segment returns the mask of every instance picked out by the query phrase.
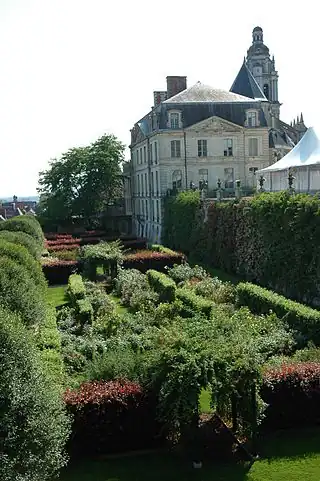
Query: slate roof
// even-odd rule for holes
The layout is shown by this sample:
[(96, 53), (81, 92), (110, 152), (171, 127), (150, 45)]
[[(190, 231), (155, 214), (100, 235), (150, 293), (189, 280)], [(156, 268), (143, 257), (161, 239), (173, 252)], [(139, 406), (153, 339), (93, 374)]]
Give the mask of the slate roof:
[(248, 68), (245, 62), (244, 62), (241, 67), (231, 87), (230, 92), (254, 99), (259, 100), (267, 101), (267, 99), (263, 93), (260, 87), (251, 73)]
[(247, 102), (252, 99), (240, 94), (219, 89), (212, 88), (212, 87), (199, 82), (194, 85), (170, 98), (163, 102), (164, 104), (183, 103), (220, 102)]
[(269, 132), (269, 145), (271, 148), (275, 148), (276, 144), (278, 146), (284, 146), (294, 148), (295, 144), (288, 134), (283, 130), (281, 129), (275, 129), (271, 128)]

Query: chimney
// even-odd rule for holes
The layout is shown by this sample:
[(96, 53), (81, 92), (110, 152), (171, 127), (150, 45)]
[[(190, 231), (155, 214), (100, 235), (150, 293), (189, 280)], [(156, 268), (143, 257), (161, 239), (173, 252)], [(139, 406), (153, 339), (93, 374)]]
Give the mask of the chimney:
[(165, 91), (155, 91), (153, 92), (154, 98), (154, 107), (157, 107), (159, 104), (167, 99), (167, 92)]
[(169, 99), (187, 88), (187, 77), (185, 76), (167, 76), (166, 81), (167, 79), (167, 98)]

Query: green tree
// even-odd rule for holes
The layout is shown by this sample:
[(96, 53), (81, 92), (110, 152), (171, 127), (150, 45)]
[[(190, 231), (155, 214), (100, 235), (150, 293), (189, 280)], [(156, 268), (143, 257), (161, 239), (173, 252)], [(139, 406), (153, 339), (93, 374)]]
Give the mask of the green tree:
[(124, 146), (114, 135), (105, 135), (86, 147), (73, 148), (62, 155), (60, 159), (55, 159), (50, 162), (49, 169), (39, 173), (39, 187), (40, 201), (38, 213), (42, 223), (64, 225), (70, 222), (73, 217), (82, 218), (86, 224), (105, 209), (108, 204), (116, 199), (121, 193), (121, 170), (120, 165), (124, 158)]

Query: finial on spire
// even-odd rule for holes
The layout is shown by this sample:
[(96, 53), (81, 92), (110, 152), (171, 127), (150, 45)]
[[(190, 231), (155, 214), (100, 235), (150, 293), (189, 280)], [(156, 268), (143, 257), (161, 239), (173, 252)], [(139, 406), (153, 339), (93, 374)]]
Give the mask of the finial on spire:
[(298, 125), (300, 121), (299, 120), (299, 116), (297, 116), (297, 123)]
[(300, 123), (304, 123), (303, 115), (301, 111)]
[(290, 121), (290, 125), (292, 128), (292, 121)]
[(293, 122), (293, 127), (297, 126), (296, 125), (296, 119), (294, 119)]
[(243, 60), (243, 64), (246, 64), (246, 57), (244, 56)]

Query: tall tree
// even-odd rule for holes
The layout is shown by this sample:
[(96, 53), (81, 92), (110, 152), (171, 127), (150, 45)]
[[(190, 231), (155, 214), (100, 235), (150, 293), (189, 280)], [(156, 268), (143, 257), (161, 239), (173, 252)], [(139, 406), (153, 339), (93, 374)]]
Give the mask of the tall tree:
[(73, 148), (63, 154), (60, 159), (51, 160), (48, 170), (40, 172), (38, 193), (40, 194), (39, 215), (43, 220), (52, 224), (65, 224), (71, 221), (73, 217), (81, 217), (87, 225), (92, 218), (103, 212), (106, 206), (121, 194), (121, 163), (124, 159), (124, 146), (114, 135), (105, 135), (86, 147)]

